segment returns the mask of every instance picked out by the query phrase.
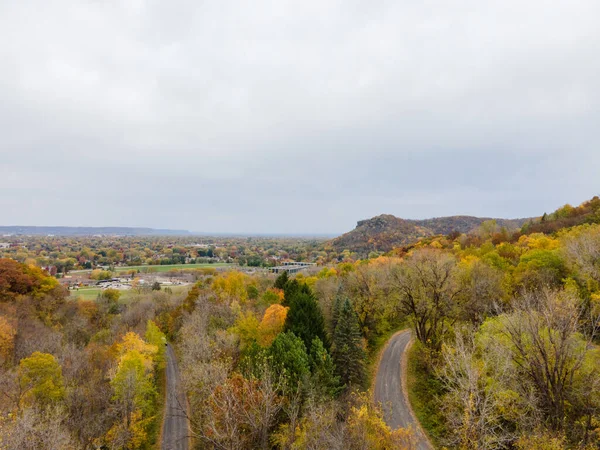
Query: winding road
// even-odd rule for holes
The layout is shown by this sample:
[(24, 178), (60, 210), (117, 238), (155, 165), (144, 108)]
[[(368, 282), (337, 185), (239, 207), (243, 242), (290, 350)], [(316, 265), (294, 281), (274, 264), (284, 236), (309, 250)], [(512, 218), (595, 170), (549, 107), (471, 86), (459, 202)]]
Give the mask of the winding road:
[(392, 429), (405, 428), (412, 428), (415, 432), (417, 440), (416, 450), (432, 450), (431, 446), (424, 434), (410, 407), (405, 387), (406, 369), (406, 362), (405, 352), (411, 340), (410, 331), (404, 331), (396, 334), (390, 339), (383, 352), (376, 376), (374, 394), (375, 401), (381, 403), (385, 421)]
[(177, 363), (175, 354), (171, 345), (167, 343), (166, 352), (166, 358), (167, 362), (166, 371), (166, 401), (163, 421), (161, 450), (188, 450), (189, 446), (189, 442), (188, 421), (185, 412), (187, 403), (183, 389), (181, 385)]

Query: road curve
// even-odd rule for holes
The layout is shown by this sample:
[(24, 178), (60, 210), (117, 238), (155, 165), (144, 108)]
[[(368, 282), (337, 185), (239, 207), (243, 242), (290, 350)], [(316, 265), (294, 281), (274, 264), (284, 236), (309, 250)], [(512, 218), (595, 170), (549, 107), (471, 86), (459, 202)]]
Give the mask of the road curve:
[(187, 404), (184, 392), (181, 385), (177, 363), (174, 351), (171, 345), (167, 343), (166, 350), (166, 399), (162, 431), (162, 450), (188, 450), (189, 446), (189, 442), (188, 421), (185, 412), (187, 408)]
[(403, 380), (406, 376), (405, 359), (404, 355), (411, 338), (410, 330), (395, 334), (389, 341), (382, 354), (375, 381), (374, 398), (376, 402), (381, 403), (385, 421), (392, 429), (405, 428), (411, 427), (415, 431), (417, 440), (416, 450), (432, 450), (431, 446), (424, 434), (409, 405), (409, 401), (403, 387)]

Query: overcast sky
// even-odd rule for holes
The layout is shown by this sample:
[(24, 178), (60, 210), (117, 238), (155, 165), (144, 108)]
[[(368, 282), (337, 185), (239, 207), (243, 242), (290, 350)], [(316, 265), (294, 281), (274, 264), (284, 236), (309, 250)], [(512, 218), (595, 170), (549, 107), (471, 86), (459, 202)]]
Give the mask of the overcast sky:
[(541, 215), (566, 203), (577, 204), (600, 192), (600, 4), (598, 0), (331, 1), (123, 0), (0, 0), (0, 225), (147, 226), (210, 232), (285, 233), (339, 233), (354, 228), (356, 221), (386, 212), (406, 219), (461, 214), (501, 217)]

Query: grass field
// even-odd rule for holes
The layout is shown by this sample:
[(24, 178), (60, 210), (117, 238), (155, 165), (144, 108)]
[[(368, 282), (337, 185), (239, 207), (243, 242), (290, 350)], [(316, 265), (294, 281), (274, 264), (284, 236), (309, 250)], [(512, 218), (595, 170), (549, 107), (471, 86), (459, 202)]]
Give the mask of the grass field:
[[(74, 290), (70, 291), (70, 295), (71, 299), (96, 300), (97, 296), (102, 292), (102, 289), (95, 287), (83, 287), (78, 290)], [(129, 289), (130, 290), (120, 290), (121, 294), (120, 300), (127, 300), (135, 295), (137, 293), (133, 290)], [(191, 285), (179, 285), (177, 286), (169, 286), (173, 293), (178, 293), (186, 291)], [(164, 289), (166, 286), (162, 288)]]
[(138, 270), (141, 272), (166, 272), (172, 270), (190, 269), (205, 268), (212, 268), (226, 267), (233, 266), (233, 264), (223, 263), (214, 263), (212, 264), (189, 264), (167, 265), (150, 265), (136, 266), (116, 267), (115, 270), (117, 272), (125, 272), (131, 270)]
[[(207, 268), (218, 268), (235, 266), (234, 264), (228, 263), (201, 263), (197, 264), (185, 264), (163, 265), (152, 265), (130, 266), (123, 266), (115, 267), (115, 272), (126, 272), (130, 270), (138, 270), (141, 272), (166, 272), (172, 270), (190, 269)], [(79, 273), (92, 273), (91, 269), (86, 270), (76, 270), (69, 272), (74, 274)]]

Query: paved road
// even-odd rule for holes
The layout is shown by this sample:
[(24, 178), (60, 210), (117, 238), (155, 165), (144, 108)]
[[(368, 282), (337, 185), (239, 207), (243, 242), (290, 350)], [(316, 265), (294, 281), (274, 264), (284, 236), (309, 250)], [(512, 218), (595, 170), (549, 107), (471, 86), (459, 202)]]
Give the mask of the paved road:
[(173, 349), (169, 343), (166, 349), (166, 358), (167, 362), (166, 371), (166, 402), (163, 422), (162, 443), (161, 450), (187, 450), (189, 442), (188, 423), (184, 413), (186, 406), (185, 395), (181, 386), (176, 358)]
[(417, 450), (430, 450), (431, 446), (423, 434), (409, 407), (408, 399), (405, 395), (402, 386), (402, 378), (406, 376), (403, 358), (404, 353), (411, 337), (410, 330), (396, 334), (391, 338), (386, 347), (380, 361), (376, 378), (374, 396), (376, 402), (381, 402), (386, 423), (393, 429), (411, 427), (415, 430), (417, 437)]

